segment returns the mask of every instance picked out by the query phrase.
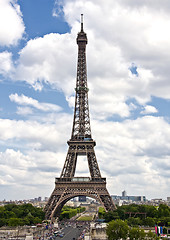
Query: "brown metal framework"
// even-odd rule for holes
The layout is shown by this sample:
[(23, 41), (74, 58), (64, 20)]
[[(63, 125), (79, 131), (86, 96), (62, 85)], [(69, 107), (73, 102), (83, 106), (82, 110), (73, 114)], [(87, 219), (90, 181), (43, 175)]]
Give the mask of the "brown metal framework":
[[(68, 142), (69, 147), (64, 166), (61, 173), (60, 178), (56, 178), (55, 184), (55, 188), (51, 195), (47, 204), (45, 207), (46, 218), (51, 219), (59, 214), (64, 204), (69, 200), (74, 197), (82, 195), (91, 197), (95, 199), (101, 203), (104, 207), (106, 211), (116, 209), (113, 201), (106, 188), (106, 179), (101, 177), (101, 174), (98, 165), (94, 149), (94, 147), (96, 144), (92, 137), (91, 132), (89, 112), (88, 97), (87, 77), (86, 60), (86, 50), (87, 38), (86, 34), (83, 29), (83, 15), (81, 15), (81, 30), (78, 34), (77, 38), (78, 50), (77, 77), (75, 92), (76, 91), (73, 125), (71, 138)], [(74, 178), (78, 154), (87, 156), (88, 164), (91, 178), (84, 178), (82, 177), (78, 178)]]

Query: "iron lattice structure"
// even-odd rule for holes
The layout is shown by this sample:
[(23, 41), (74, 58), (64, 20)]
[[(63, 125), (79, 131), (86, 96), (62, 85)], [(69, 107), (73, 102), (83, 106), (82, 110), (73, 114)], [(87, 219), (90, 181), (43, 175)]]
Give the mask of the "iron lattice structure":
[[(86, 34), (83, 29), (83, 16), (81, 16), (81, 30), (78, 34), (77, 38), (78, 50), (77, 77), (75, 90), (76, 92), (73, 125), (71, 138), (68, 142), (69, 147), (63, 169), (61, 173), (60, 178), (56, 178), (55, 183), (55, 188), (50, 197), (45, 207), (46, 218), (51, 219), (57, 216), (60, 212), (64, 204), (69, 200), (74, 197), (79, 196), (88, 196), (93, 198), (100, 202), (104, 207), (106, 211), (116, 209), (113, 201), (106, 188), (106, 179), (101, 177), (101, 175), (97, 161), (95, 153), (94, 148), (96, 144), (92, 137), (91, 132), (89, 112), (88, 95), (87, 79), (86, 58), (86, 50), (87, 38)], [(83, 155), (87, 156), (88, 163), (90, 174), (90, 178), (86, 177), (74, 178), (76, 167), (77, 159), (78, 155)]]

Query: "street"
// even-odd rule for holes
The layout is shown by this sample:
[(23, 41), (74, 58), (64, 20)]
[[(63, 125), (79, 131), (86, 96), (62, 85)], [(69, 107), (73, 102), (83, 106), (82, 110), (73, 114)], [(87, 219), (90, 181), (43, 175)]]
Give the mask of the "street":
[(61, 239), (66, 240), (72, 240), (83, 239), (85, 233), (89, 231), (89, 222), (84, 222), (68, 221), (64, 221), (58, 224), (58, 228), (54, 228), (54, 226), (49, 224), (48, 229), (46, 229), (42, 228), (41, 230), (37, 231), (38, 232), (34, 234), (34, 239), (44, 240), (48, 239), (61, 240)]

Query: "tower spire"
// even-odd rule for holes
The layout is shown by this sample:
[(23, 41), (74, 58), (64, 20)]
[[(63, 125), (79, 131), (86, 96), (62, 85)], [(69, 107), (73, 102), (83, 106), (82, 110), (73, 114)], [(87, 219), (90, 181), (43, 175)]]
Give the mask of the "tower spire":
[(81, 14), (81, 32), (83, 32), (83, 14)]

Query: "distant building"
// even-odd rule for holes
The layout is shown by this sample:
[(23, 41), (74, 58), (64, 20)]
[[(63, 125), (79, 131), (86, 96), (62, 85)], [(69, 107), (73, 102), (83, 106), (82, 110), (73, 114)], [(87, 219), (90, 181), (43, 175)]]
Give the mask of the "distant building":
[(144, 202), (146, 201), (146, 197), (144, 196), (128, 196), (126, 191), (125, 190), (122, 192), (122, 196), (112, 195), (111, 196), (113, 200), (114, 202), (115, 200), (115, 203), (120, 200), (121, 200), (121, 204), (123, 201), (136, 202)]
[(78, 198), (79, 202), (86, 202), (86, 196), (79, 196), (79, 200)]
[(122, 193), (122, 197), (126, 197), (127, 196), (127, 192), (124, 190)]
[(46, 197), (44, 199), (45, 202), (49, 200), (48, 199), (50, 198)]

